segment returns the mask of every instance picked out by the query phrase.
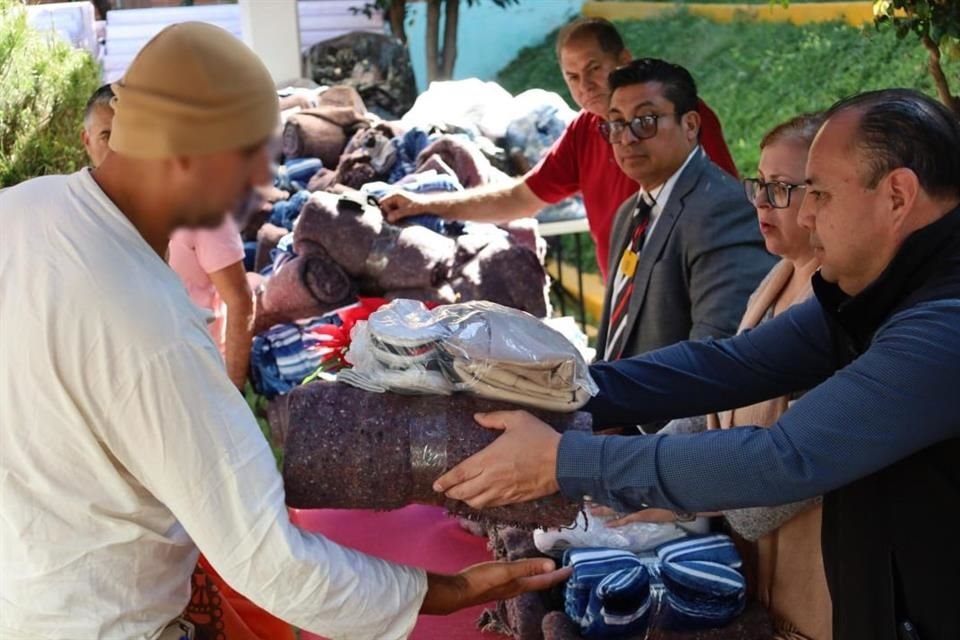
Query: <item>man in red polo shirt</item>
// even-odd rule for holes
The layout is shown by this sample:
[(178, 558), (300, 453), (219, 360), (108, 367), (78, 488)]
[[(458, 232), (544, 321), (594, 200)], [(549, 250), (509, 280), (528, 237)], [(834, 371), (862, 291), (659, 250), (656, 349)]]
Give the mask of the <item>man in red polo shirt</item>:
[[(591, 234), (596, 245), (597, 259), (604, 281), (607, 275), (610, 235), (615, 215), (621, 204), (638, 191), (639, 185), (621, 171), (614, 158), (611, 146), (598, 130), (606, 115), (609, 100), (608, 75), (617, 67), (630, 62), (632, 58), (615, 26), (607, 20), (596, 18), (581, 18), (566, 26), (557, 37), (557, 54), (563, 76), (571, 95), (582, 110), (538, 165), (522, 178), (510, 184), (476, 188), (453, 194), (422, 195), (410, 193), (398, 193), (384, 199), (381, 205), (391, 221), (426, 212), (434, 213), (448, 219), (490, 222), (503, 222), (532, 215), (543, 208), (578, 193), (582, 194)], [(701, 100), (698, 105), (701, 122), (701, 144), (709, 158), (724, 170), (736, 177), (736, 168), (722, 135), (721, 125), (715, 113)]]

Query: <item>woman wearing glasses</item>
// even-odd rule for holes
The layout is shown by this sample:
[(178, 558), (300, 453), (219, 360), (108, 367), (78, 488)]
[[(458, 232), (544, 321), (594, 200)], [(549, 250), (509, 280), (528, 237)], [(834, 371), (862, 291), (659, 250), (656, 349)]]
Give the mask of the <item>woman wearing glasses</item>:
[[(735, 510), (723, 514), (733, 530), (747, 540), (755, 542), (754, 583), (757, 597), (770, 611), (776, 627), (775, 637), (781, 640), (828, 640), (832, 635), (831, 604), (824, 571), (820, 545), (821, 507), (819, 498), (778, 507)], [(804, 195), (804, 174), (809, 147), (823, 120), (819, 113), (796, 117), (774, 128), (762, 139), (758, 178), (744, 180), (747, 197), (756, 207), (760, 228), (768, 251), (782, 258), (760, 285), (749, 301), (739, 331), (745, 331), (812, 296), (811, 278), (819, 264), (810, 243), (809, 233), (798, 225), (798, 215)], [(709, 428), (729, 428), (741, 425), (773, 425), (795, 398), (782, 397), (708, 417)]]

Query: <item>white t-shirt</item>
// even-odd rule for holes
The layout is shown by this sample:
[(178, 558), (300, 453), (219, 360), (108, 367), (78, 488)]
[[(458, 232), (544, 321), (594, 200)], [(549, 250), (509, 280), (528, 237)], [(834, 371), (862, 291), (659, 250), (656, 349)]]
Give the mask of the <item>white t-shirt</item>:
[(263, 608), (297, 626), (333, 638), (403, 639), (411, 632), (426, 590), (425, 572), (371, 558), (294, 527), (287, 517), (282, 482), (269, 447), (248, 407), (229, 380), (200, 311), (191, 302), (181, 282), (84, 170), (72, 175), (37, 178), (0, 195), (0, 420), (0, 638), (149, 639), (185, 609), (199, 548), (228, 583)]

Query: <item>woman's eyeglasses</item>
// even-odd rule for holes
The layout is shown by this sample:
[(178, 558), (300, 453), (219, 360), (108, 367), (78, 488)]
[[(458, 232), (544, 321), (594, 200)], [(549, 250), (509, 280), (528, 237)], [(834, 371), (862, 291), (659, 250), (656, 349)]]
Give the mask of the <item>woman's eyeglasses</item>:
[(751, 204), (756, 205), (761, 190), (765, 192), (766, 199), (770, 206), (774, 208), (786, 208), (790, 206), (792, 192), (795, 190), (801, 190), (806, 189), (806, 185), (798, 184), (791, 184), (777, 181), (771, 182), (767, 182), (757, 179), (743, 179), (743, 184), (746, 196)]

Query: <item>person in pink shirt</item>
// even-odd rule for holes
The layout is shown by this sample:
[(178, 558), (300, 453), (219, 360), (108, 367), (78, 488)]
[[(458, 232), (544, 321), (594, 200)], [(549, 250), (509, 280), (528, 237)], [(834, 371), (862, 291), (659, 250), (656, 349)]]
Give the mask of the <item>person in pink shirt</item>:
[(192, 300), (197, 306), (210, 311), (212, 316), (209, 328), (225, 359), (228, 376), (238, 388), (243, 389), (247, 375), (253, 331), (254, 308), (253, 295), (247, 280), (243, 262), (243, 246), (236, 224), (229, 215), (223, 224), (213, 229), (178, 229), (171, 237), (168, 248), (168, 261), (171, 267), (182, 279)]

